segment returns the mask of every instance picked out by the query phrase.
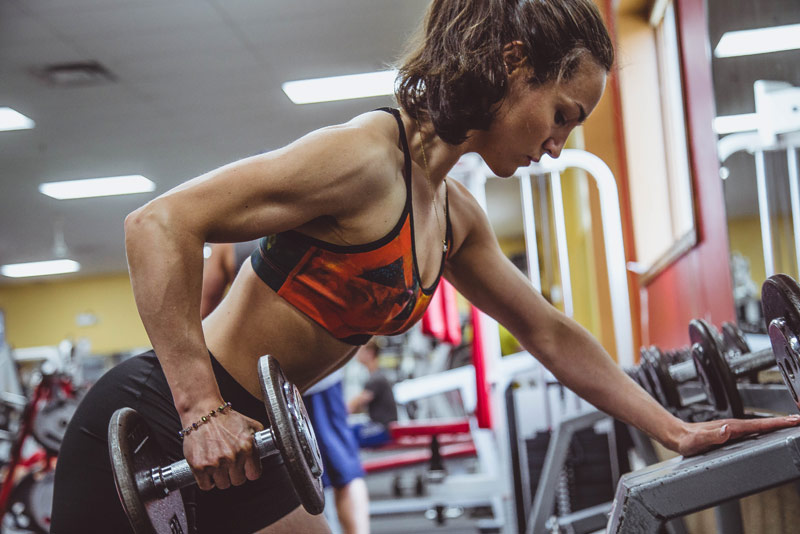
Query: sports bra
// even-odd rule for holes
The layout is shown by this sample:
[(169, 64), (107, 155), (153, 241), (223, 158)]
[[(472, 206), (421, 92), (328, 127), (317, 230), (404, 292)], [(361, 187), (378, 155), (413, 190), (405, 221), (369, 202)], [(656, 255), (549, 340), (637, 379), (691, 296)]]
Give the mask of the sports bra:
[(406, 199), (404, 209), (394, 228), (381, 239), (361, 245), (338, 245), (323, 241), (292, 230), (264, 237), (251, 256), (251, 263), (258, 276), (279, 295), (338, 339), (353, 345), (365, 344), (373, 335), (395, 335), (406, 331), (422, 316), (441, 278), (452, 240), (447, 192), (445, 205), (446, 225), (446, 247), (442, 254), (440, 269), (433, 284), (429, 288), (422, 287), (416, 255), (412, 204), (411, 159), (404, 127), (398, 109), (380, 108), (394, 116), (398, 123), (400, 143), (404, 153), (403, 174), (406, 186)]

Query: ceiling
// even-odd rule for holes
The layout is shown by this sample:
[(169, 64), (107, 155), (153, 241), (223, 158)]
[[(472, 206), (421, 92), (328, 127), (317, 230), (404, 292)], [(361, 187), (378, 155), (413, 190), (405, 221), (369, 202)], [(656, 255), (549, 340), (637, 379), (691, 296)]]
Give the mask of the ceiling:
[[(360, 112), (394, 103), (389, 97), (297, 106), (280, 90), (282, 81), (372, 71), (393, 64), (424, 12), (429, 0), (47, 0), (1, 0), (0, 5), (0, 106), (9, 106), (36, 120), (36, 129), (0, 133), (0, 264), (52, 259), (60, 253), (57, 236), (63, 234), (66, 256), (82, 263), (82, 272), (68, 277), (126, 272), (122, 225), (125, 215), (151, 198), (188, 179), (236, 159), (279, 147), (318, 127), (345, 121)], [(752, 112), (752, 78), (775, 74), (800, 85), (799, 59), (796, 52), (714, 61), (718, 113), (725, 114)], [(794, 0), (709, 0), (712, 46), (724, 30), (800, 21), (800, 5)], [(41, 195), (37, 188), (41, 182), (141, 173), (157, 183), (153, 194), (60, 201)], [(37, 74), (50, 65), (96, 61), (108, 70), (114, 79), (98, 84), (54, 86)], [(745, 212), (753, 208), (747, 172), (733, 168), (726, 189), (730, 210)], [(518, 231), (518, 203), (489, 197), (489, 212), (500, 235), (506, 227)], [(512, 187), (493, 187), (498, 195), (515, 194)], [(0, 285), (30, 282), (0, 277)], [(631, 0), (620, 6), (639, 6)]]
[[(14, 108), (37, 122), (33, 130), (0, 132), (0, 264), (53, 259), (56, 233), (62, 230), (69, 257), (82, 263), (81, 276), (124, 272), (123, 221), (128, 212), (179, 183), (228, 162), (280, 146), (320, 126), (342, 122), (363, 111), (393, 103), (390, 97), (298, 106), (290, 102), (281, 89), (282, 81), (379, 70), (392, 63), (422, 16), (429, 0), (107, 0), (3, 0), (0, 4), (0, 105)], [(154, 194), (58, 201), (37, 192), (41, 182), (141, 173), (158, 184)], [(69, 87), (51, 86), (35, 74), (46, 66), (96, 60), (113, 75), (113, 82)], [(0, 277), (0, 284), (14, 283), (12, 279)]]
[[(768, 80), (785, 81), (800, 87), (800, 49), (774, 53), (737, 57), (713, 59), (712, 66), (717, 115), (723, 116), (756, 112), (753, 85), (756, 80)], [(800, 23), (800, 0), (707, 0), (711, 49), (715, 47), (725, 32)], [(730, 173), (724, 184), (728, 218), (751, 217), (758, 214), (758, 208), (754, 158), (746, 153), (737, 153), (725, 163)], [(788, 187), (788, 170), (785, 164), (785, 154), (767, 154), (767, 173), (771, 191), (771, 206), (774, 211), (786, 211), (783, 202), (788, 198), (782, 191)]]

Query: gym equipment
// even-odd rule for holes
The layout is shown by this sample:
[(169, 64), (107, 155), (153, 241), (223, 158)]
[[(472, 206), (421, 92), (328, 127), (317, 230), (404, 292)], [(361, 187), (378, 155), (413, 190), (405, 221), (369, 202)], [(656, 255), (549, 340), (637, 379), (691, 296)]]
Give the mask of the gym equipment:
[(51, 399), (42, 407), (33, 421), (33, 425), (31, 430), (34, 437), (50, 454), (57, 454), (64, 436), (68, 424), (75, 412), (79, 402), (75, 397), (67, 397), (65, 398), (57, 398)]
[[(131, 408), (121, 408), (114, 413), (109, 424), (109, 451), (118, 494), (135, 533), (159, 534), (189, 531), (181, 494), (175, 491), (196, 482), (186, 459), (162, 467), (164, 456), (143, 417)], [(321, 480), (322, 464), (317, 443), (298, 389), (286, 379), (276, 359), (266, 354), (259, 359), (258, 371), (270, 427), (254, 434), (254, 449), (260, 459), (280, 453), (287, 468), (295, 490), (305, 509), (312, 514), (320, 514), (324, 508), (324, 497)]]
[(11, 531), (18, 531), (31, 532), (37, 534), (46, 534), (50, 532), (50, 528), (53, 494), (53, 489), (55, 470), (49, 470), (29, 472), (15, 485), (11, 493), (7, 514), (4, 518), (3, 527)]
[(782, 377), (798, 408), (800, 408), (799, 394), (800, 390), (800, 341), (798, 341), (798, 332), (800, 332), (800, 287), (795, 280), (785, 274), (777, 274), (768, 278), (762, 286), (762, 305), (765, 319), (768, 325), (768, 330), (776, 361)]
[(694, 320), (690, 323), (689, 332), (693, 344), (692, 356), (701, 384), (709, 402), (722, 417), (742, 418), (744, 414), (742, 399), (737, 387), (737, 380), (777, 365), (772, 349), (766, 349), (745, 354), (733, 354), (726, 359), (722, 352), (716, 334), (710, 325), (705, 320)]
[(665, 521), (759, 492), (800, 478), (800, 467), (796, 461), (797, 451), (800, 446), (800, 428), (788, 428), (741, 440), (705, 454), (688, 458), (678, 457), (626, 474), (620, 479), (606, 532), (612, 534), (657, 534)]
[[(677, 410), (685, 407), (679, 392), (679, 386), (698, 379), (709, 403), (721, 417), (743, 417), (744, 413), (741, 396), (737, 388), (737, 380), (775, 366), (775, 357), (771, 349), (742, 353), (736, 351), (740, 349), (750, 350), (739, 333), (730, 326), (724, 328), (722, 337), (704, 320), (697, 319), (690, 322), (689, 331), (692, 343), (691, 360), (667, 366), (665, 357), (658, 348), (643, 349), (640, 367), (627, 371), (647, 391), (665, 407)], [(730, 350), (723, 349), (723, 339), (727, 336), (729, 340), (725, 344)]]

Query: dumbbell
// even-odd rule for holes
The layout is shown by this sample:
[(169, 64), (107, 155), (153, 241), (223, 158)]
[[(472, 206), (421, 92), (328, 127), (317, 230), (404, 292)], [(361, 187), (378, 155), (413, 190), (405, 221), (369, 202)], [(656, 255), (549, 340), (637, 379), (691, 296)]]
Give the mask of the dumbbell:
[[(705, 321), (696, 319), (690, 322), (689, 332), (692, 343), (691, 360), (671, 365), (667, 364), (659, 349), (654, 347), (642, 351), (641, 373), (647, 377), (650, 386), (644, 388), (664, 406), (677, 410), (684, 407), (677, 387), (698, 378), (709, 402), (719, 415), (725, 417), (743, 417), (744, 413), (742, 402), (736, 386), (737, 379), (774, 366), (775, 358), (771, 349), (746, 353), (726, 352), (721, 348), (722, 338), (714, 328)], [(747, 348), (746, 344), (732, 345), (727, 346)]]
[(720, 345), (720, 340), (714, 329), (705, 320), (693, 320), (690, 324), (689, 330), (692, 343), (692, 356), (700, 382), (709, 401), (721, 417), (743, 418), (744, 414), (743, 404), (737, 386), (737, 380), (776, 366), (776, 359), (772, 348), (746, 353), (732, 353), (726, 356)]
[(784, 381), (796, 404), (800, 409), (800, 341), (797, 336), (800, 331), (800, 287), (795, 280), (784, 274), (777, 274), (768, 278), (762, 286), (762, 306), (772, 347), (774, 352), (777, 365)]
[[(179, 489), (195, 483), (195, 478), (185, 459), (163, 467), (164, 454), (154, 438), (144, 418), (131, 408), (122, 408), (113, 413), (108, 432), (109, 450), (116, 488), (124, 509), (136, 534), (171, 534), (175, 532), (188, 532), (186, 514)], [(259, 359), (258, 372), (270, 427), (254, 434), (254, 448), (260, 459), (277, 454), (281, 455), (295, 490), (304, 508), (311, 514), (320, 514), (324, 508), (324, 497), (321, 480), (323, 467), (316, 439), (298, 389), (286, 379), (276, 359), (266, 354)]]

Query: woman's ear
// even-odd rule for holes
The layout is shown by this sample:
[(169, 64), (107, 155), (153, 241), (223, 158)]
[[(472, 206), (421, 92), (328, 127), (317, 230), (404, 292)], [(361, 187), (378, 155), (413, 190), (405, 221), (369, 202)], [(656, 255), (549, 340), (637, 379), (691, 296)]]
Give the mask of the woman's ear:
[(503, 49), (503, 57), (507, 75), (511, 75), (515, 71), (520, 68), (527, 65), (527, 58), (524, 53), (522, 41), (514, 41), (505, 45)]

